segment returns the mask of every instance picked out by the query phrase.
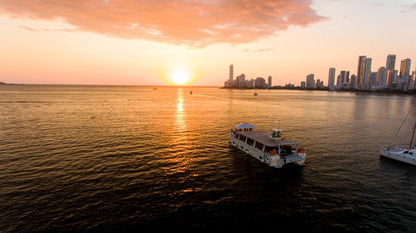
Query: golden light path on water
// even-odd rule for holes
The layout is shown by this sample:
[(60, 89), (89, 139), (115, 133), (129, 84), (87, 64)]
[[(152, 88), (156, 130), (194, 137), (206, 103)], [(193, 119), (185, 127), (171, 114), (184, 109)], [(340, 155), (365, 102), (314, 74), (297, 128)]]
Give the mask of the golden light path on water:
[(176, 108), (173, 114), (174, 122), (175, 124), (173, 130), (175, 133), (171, 135), (171, 145), (167, 151), (171, 155), (167, 159), (168, 163), (171, 164), (170, 169), (164, 169), (167, 174), (182, 174), (189, 170), (192, 167), (193, 161), (188, 152), (191, 151), (192, 143), (192, 139), (187, 129), (187, 123), (186, 119), (187, 115), (184, 104), (184, 92), (183, 88), (178, 88), (176, 94)]
[(183, 93), (183, 89), (181, 88), (179, 88), (177, 94), (177, 106), (176, 115), (175, 120), (176, 118), (176, 124), (178, 128), (178, 131), (182, 131), (186, 129), (186, 123), (185, 121), (186, 113), (184, 109)]

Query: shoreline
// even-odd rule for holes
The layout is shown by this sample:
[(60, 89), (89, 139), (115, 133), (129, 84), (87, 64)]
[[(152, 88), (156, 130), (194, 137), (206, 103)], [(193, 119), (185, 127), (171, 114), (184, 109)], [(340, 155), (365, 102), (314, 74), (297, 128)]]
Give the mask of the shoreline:
[(133, 86), (140, 87), (172, 87), (193, 88), (197, 88), (206, 87), (223, 89), (236, 90), (286, 90), (309, 91), (316, 91), (339, 92), (363, 93), (387, 94), (398, 94), (409, 95), (416, 94), (416, 90), (410, 90), (406, 91), (402, 90), (391, 90), (387, 89), (370, 91), (368, 90), (357, 90), (349, 89), (329, 90), (329, 88), (310, 88), (292, 87), (288, 87), (276, 86), (269, 88), (238, 88), (234, 87), (230, 88), (229, 87), (207, 86), (180, 86), (158, 85), (101, 85), (93, 84), (95, 85), (87, 84), (26, 84), (10, 83), (0, 82), (0, 86), (10, 86), (14, 85), (31, 86), (31, 85), (36, 86), (107, 86), (126, 87), (130, 86), (135, 87)]
[(310, 91), (320, 91), (337, 92), (341, 92), (362, 93), (366, 93), (387, 94), (403, 94), (407, 95), (416, 94), (416, 90), (410, 90), (406, 91), (402, 90), (391, 90), (387, 89), (370, 91), (371, 90), (359, 90), (347, 89), (331, 90), (328, 88), (310, 88), (290, 87), (281, 87), (261, 88), (234, 88), (236, 87), (230, 88), (226, 87), (222, 87), (219, 89), (226, 89), (247, 90), (289, 90)]

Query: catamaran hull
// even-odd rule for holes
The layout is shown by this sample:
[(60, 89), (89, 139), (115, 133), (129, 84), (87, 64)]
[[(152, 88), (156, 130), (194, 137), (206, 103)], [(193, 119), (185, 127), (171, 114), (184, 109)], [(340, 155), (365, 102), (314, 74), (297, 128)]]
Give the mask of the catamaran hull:
[(413, 165), (416, 165), (416, 156), (403, 152), (405, 151), (395, 150), (391, 150), (384, 148), (386, 149), (381, 150), (380, 152), (380, 156), (386, 158), (402, 162)]

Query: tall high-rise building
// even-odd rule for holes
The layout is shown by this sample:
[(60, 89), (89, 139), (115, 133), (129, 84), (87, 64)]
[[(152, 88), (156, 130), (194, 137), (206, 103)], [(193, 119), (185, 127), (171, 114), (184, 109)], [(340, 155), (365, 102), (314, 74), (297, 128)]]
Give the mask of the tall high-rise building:
[(370, 79), (371, 71), (372, 59), (370, 58), (366, 58), (364, 63), (365, 63), (363, 74), (363, 79), (364, 89), (369, 89), (370, 87)]
[(378, 69), (376, 81), (376, 85), (383, 86), (387, 86), (387, 69), (385, 67), (381, 67)]
[(237, 87), (245, 87), (245, 74), (242, 74), (238, 76), (236, 78)]
[(231, 64), (229, 68), (229, 79), (232, 84), (233, 81), (233, 65)]
[(272, 86), (272, 76), (269, 76), (268, 79), (268, 87), (271, 88)]
[(259, 88), (267, 88), (267, 85), (264, 78), (260, 77), (257, 77), (254, 82), (254, 87)]
[(306, 81), (306, 88), (314, 88), (315, 86), (314, 74), (309, 74), (308, 76), (307, 74)]
[(341, 84), (348, 83), (349, 81), (349, 71), (342, 71), (340, 72), (341, 78)]
[(388, 70), (387, 73), (387, 78), (386, 85), (388, 86), (392, 86), (394, 82), (395, 83), (396, 82), (397, 70)]
[(396, 59), (396, 55), (389, 54), (387, 57), (386, 62), (386, 70), (394, 70), (395, 68)]
[(342, 74), (340, 73), (337, 77), (337, 83), (336, 84), (337, 88), (341, 88), (342, 86)]
[(416, 67), (415, 70), (413, 73), (414, 89), (416, 89)]
[(333, 89), (335, 85), (335, 75), (336, 69), (333, 67), (332, 66), (329, 70), (328, 81), (328, 88)]
[(412, 59), (409, 58), (401, 60), (401, 63), (399, 76), (402, 77), (408, 77), (410, 74), (410, 70), (411, 60)]
[(315, 84), (316, 88), (320, 89), (324, 88), (323, 81), (322, 81), (319, 79), (318, 78)]
[(373, 90), (373, 87), (376, 86), (377, 74), (377, 72), (371, 72), (369, 76), (369, 78), (370, 82), (369, 80), (368, 90)]
[(363, 86), (365, 65), (366, 56), (359, 56), (358, 64), (357, 77), (357, 85), (358, 87), (362, 87)]
[(357, 77), (354, 73), (352, 76), (351, 74), (351, 86), (350, 87), (354, 89), (356, 89), (357, 85)]

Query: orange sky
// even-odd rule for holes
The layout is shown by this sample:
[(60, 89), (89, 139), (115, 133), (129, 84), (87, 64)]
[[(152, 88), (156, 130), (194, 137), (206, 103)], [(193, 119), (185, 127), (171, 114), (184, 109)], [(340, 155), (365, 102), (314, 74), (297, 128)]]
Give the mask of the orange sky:
[(411, 68), (415, 70), (416, 48), (413, 43), (416, 33), (413, 29), (416, 25), (416, 1), (372, 1), (340, 0), (298, 1), (244, 0), (175, 0), (171, 1), (129, 0), (55, 0), (1, 0), (0, 5), (0, 30), (2, 37), (0, 45), (0, 81), (14, 83), (155, 85), (168, 85), (174, 73), (188, 73), (195, 85), (208, 85), (221, 86), (228, 77), (228, 65), (234, 64), (236, 74), (245, 73), (248, 78), (265, 77), (272, 75), (275, 85), (283, 85), (290, 82), (298, 85), (310, 73), (315, 73), (315, 77), (327, 81), (328, 68), (334, 66), (339, 70), (349, 70), (355, 74), (358, 55), (366, 55), (373, 58), (373, 71), (384, 65), (387, 54), (397, 54), (396, 69), (401, 59), (409, 57), (413, 60)]

